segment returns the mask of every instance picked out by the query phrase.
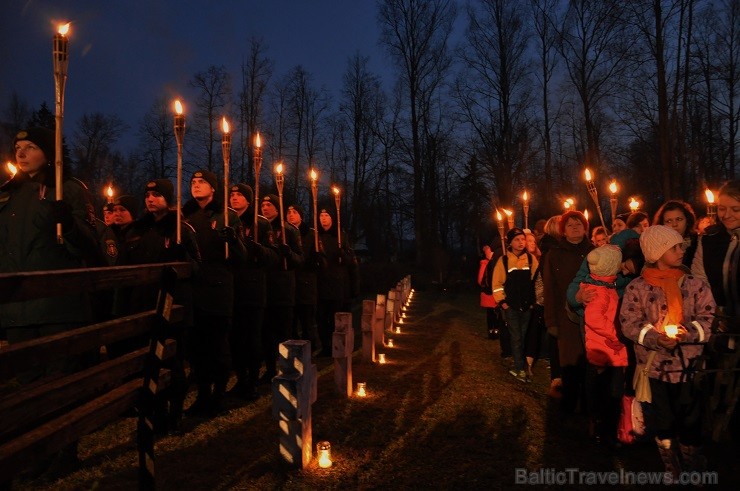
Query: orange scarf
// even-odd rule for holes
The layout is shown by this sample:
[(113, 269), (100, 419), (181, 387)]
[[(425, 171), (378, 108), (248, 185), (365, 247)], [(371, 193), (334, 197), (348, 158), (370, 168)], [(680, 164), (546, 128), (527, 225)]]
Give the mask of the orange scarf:
[(679, 282), (685, 274), (681, 269), (672, 268), (666, 270), (662, 270), (655, 268), (644, 268), (642, 275), (647, 283), (663, 290), (665, 294), (668, 310), (664, 324), (681, 324), (683, 317), (683, 304), (682, 295)]

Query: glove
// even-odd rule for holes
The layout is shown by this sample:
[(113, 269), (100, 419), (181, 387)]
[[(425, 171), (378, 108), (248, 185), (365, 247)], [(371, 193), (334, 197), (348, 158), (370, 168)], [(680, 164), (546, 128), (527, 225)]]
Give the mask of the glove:
[(236, 230), (232, 227), (224, 227), (218, 231), (219, 237), (225, 242), (233, 244), (237, 239)]
[(70, 204), (62, 200), (50, 201), (50, 217), (53, 223), (61, 223), (63, 228), (71, 228), (74, 224), (74, 218), (72, 213), (72, 209)]
[(257, 243), (255, 242), (253, 238), (249, 237), (244, 240), (246, 250), (250, 253), (253, 254), (257, 253), (259, 251), (259, 247)]
[(289, 245), (280, 243), (278, 246), (278, 250), (282, 257), (289, 258), (291, 255), (292, 251)]

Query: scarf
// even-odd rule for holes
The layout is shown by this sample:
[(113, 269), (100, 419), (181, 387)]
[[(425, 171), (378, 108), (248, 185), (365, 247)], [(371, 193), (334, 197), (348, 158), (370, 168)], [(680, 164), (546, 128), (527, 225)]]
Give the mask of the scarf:
[(665, 270), (661, 270), (656, 268), (645, 268), (641, 274), (649, 285), (657, 287), (663, 290), (665, 294), (668, 310), (665, 320), (664, 325), (671, 324), (681, 324), (683, 319), (683, 304), (682, 295), (679, 282), (685, 274), (681, 269), (673, 268)]

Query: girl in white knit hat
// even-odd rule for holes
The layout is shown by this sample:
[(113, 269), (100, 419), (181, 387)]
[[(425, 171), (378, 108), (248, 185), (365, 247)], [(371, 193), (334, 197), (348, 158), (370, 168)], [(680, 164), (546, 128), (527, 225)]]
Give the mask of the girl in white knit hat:
[(647, 263), (640, 276), (626, 287), (619, 316), (623, 334), (633, 341), (638, 365), (643, 365), (651, 358), (647, 371), (655, 421), (655, 432), (658, 449), (666, 470), (676, 478), (681, 471), (699, 471), (704, 464), (700, 451), (701, 442), (702, 403), (698, 389), (683, 368), (703, 353), (703, 344), (709, 339), (711, 322), (716, 306), (709, 286), (705, 281), (690, 274), (683, 265), (682, 235), (670, 228), (660, 224), (647, 228), (640, 237), (640, 244)]

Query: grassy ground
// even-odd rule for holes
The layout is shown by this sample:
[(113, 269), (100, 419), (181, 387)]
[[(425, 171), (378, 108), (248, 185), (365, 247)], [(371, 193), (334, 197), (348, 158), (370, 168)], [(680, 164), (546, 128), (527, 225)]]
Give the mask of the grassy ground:
[[(653, 444), (636, 445), (614, 452), (588, 443), (584, 419), (560, 420), (546, 395), (549, 379), (545, 365), (536, 366), (534, 382), (526, 385), (512, 378), (500, 360), (498, 343), (486, 338), (484, 315), (474, 291), (430, 291), (418, 291), (401, 334), (392, 334), (396, 347), (386, 349), (387, 365), (363, 363), (357, 351), (353, 360), (354, 381), (366, 381), (369, 394), (365, 399), (342, 397), (334, 387), (332, 359), (319, 359), (318, 401), (313, 405), (313, 441), (330, 440), (335, 464), (330, 469), (321, 469), (314, 463), (306, 470), (296, 470), (282, 463), (277, 451), (278, 423), (272, 418), (269, 396), (247, 406), (231, 400), (228, 412), (210, 421), (185, 419), (185, 436), (160, 438), (156, 447), (158, 488), (163, 489), (496, 489), (514, 488), (516, 468), (597, 471), (617, 469), (659, 471), (661, 467)], [(83, 439), (80, 445), (82, 468), (53, 483), (38, 481), (21, 483), (20, 489), (132, 489), (136, 487), (135, 420), (131, 417)], [(738, 489), (739, 482), (734, 463), (738, 444), (708, 445), (709, 469), (718, 471), (721, 487)]]

